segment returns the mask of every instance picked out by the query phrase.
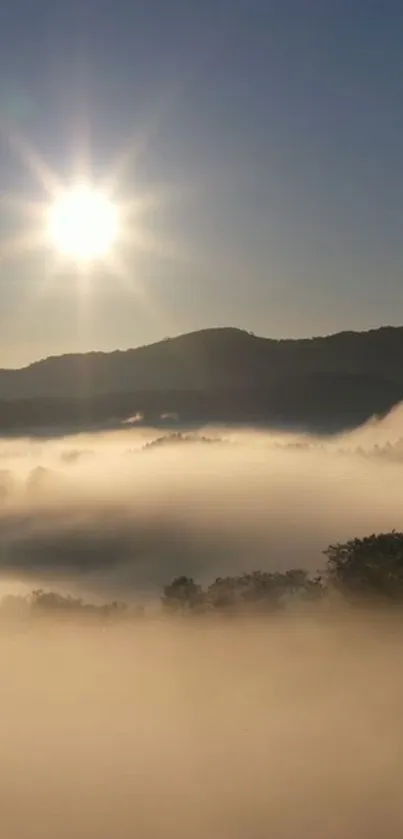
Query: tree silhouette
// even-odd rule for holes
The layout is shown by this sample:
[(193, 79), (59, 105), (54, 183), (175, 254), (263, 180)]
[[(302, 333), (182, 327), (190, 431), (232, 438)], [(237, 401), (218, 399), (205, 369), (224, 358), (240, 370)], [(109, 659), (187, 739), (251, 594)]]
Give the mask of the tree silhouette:
[(285, 608), (293, 599), (310, 600), (322, 595), (324, 590), (320, 577), (312, 579), (304, 569), (292, 569), (284, 573), (255, 571), (237, 576), (219, 577), (205, 590), (192, 579), (185, 576), (175, 578), (170, 585), (165, 587), (162, 601), (163, 607), (173, 613), (219, 611), (225, 613), (264, 613)]
[(201, 586), (195, 583), (193, 579), (185, 576), (181, 576), (174, 579), (171, 584), (164, 587), (164, 594), (162, 601), (164, 608), (171, 612), (187, 612), (197, 610), (202, 608), (204, 601), (203, 592)]
[[(164, 588), (161, 603), (164, 611), (173, 615), (225, 614), (230, 615), (268, 615), (292, 608), (302, 602), (312, 603), (321, 600), (336, 589), (348, 600), (355, 602), (394, 604), (403, 604), (403, 532), (392, 531), (330, 545), (324, 553), (327, 559), (326, 572), (313, 578), (305, 569), (293, 568), (283, 572), (258, 570), (237, 575), (217, 578), (205, 589), (190, 577), (180, 575)], [(101, 604), (87, 603), (80, 598), (35, 588), (29, 595), (9, 595), (0, 599), (0, 618), (3, 626), (10, 619), (27, 620), (45, 615), (52, 617), (59, 615), (69, 619), (88, 618), (104, 622), (134, 620), (145, 614), (143, 606), (115, 601)]]
[(206, 600), (212, 608), (228, 610), (259, 611), (265, 612), (285, 608), (291, 600), (297, 597), (303, 599), (311, 599), (323, 593), (319, 578), (312, 580), (304, 569), (291, 569), (283, 573), (255, 571), (235, 577), (217, 578), (214, 583), (210, 585), (206, 593)]
[(332, 545), (324, 552), (327, 558), (327, 580), (334, 587), (350, 598), (356, 599), (364, 597), (389, 601), (403, 601), (403, 533), (393, 531), (389, 533), (373, 534), (362, 539), (356, 538), (342, 544)]

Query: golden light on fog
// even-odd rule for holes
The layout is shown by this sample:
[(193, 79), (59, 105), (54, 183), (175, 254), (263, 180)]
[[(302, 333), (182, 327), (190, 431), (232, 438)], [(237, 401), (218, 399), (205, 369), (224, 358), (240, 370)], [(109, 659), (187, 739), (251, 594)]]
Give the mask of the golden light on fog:
[(48, 217), (48, 232), (50, 243), (59, 253), (72, 258), (78, 262), (90, 262), (104, 258), (109, 254), (118, 237), (119, 229), (119, 215), (117, 206), (105, 195), (94, 188), (86, 185), (80, 185), (66, 191), (61, 194), (49, 208)]

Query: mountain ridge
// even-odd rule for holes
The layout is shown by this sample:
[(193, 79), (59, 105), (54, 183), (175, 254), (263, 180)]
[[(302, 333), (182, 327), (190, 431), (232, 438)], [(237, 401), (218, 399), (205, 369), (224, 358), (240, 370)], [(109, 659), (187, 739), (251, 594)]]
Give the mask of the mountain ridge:
[(213, 333), (222, 333), (247, 336), (258, 341), (284, 345), (307, 344), (313, 342), (323, 342), (355, 336), (368, 336), (381, 333), (403, 333), (403, 326), (382, 325), (365, 330), (342, 330), (322, 335), (317, 335), (299, 338), (286, 337), (282, 338), (273, 338), (266, 336), (257, 335), (253, 331), (231, 326), (219, 327), (208, 327), (186, 333), (181, 333), (148, 343), (121, 349), (117, 348), (112, 350), (91, 350), (79, 352), (69, 352), (49, 355), (35, 360), (19, 367), (0, 367), (0, 373), (17, 373), (61, 358), (77, 359), (85, 357), (98, 357), (113, 356), (136, 352), (165, 344), (169, 342), (175, 342), (195, 336), (203, 336)]
[(46, 422), (50, 416), (56, 424), (62, 422), (64, 415), (72, 421), (107, 421), (108, 417), (123, 418), (140, 413), (154, 422), (161, 413), (173, 412), (189, 421), (266, 421), (350, 424), (362, 422), (374, 414), (384, 413), (403, 398), (403, 327), (382, 326), (365, 332), (344, 331), (327, 336), (297, 339), (276, 339), (260, 337), (241, 329), (229, 327), (212, 328), (184, 334), (137, 348), (108, 352), (72, 353), (40, 360), (17, 370), (0, 369), (0, 429)]

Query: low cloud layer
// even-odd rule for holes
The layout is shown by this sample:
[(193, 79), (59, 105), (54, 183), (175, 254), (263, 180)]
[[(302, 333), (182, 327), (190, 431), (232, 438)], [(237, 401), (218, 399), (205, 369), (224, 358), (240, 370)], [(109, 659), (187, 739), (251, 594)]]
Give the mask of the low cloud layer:
[(338, 437), (320, 438), (275, 432), (209, 428), (186, 440), (176, 438), (149, 446), (162, 432), (137, 428), (102, 434), (82, 435), (55, 440), (4, 440), (0, 442), (0, 572), (3, 582), (60, 586), (89, 595), (131, 597), (154, 592), (176, 574), (190, 574), (204, 583), (219, 575), (257, 569), (267, 570), (303, 566), (315, 572), (323, 562), (322, 552), (329, 543), (377, 531), (403, 527), (403, 408), (398, 408), (382, 421), (373, 422), (358, 430)]
[[(403, 629), (400, 614), (314, 612), (232, 621), (211, 617), (208, 621), (150, 616), (130, 623), (98, 625), (74, 617), (65, 623), (47, 613), (25, 624), (3, 616), (0, 627), (0, 778), (2, 825), (6, 839), (206, 839), (313, 839), (369, 839), (402, 835), (401, 775), (403, 768), (403, 738), (401, 722)], [(139, 430), (38, 442), (22, 440), (1, 442), (1, 587), (49, 585), (101, 597), (119, 594), (127, 600), (155, 591), (174, 574), (192, 573), (202, 581), (230, 571), (303, 565), (314, 570), (321, 564), (321, 551), (330, 541), (401, 525), (403, 503), (401, 428), (403, 415), (400, 409), (385, 420), (338, 439), (317, 439), (281, 434), (205, 429), (204, 437), (225, 439), (224, 444), (176, 439), (144, 448), (158, 433)]]
[(269, 835), (281, 839), (373, 839), (402, 836), (401, 774), (403, 769), (403, 739), (401, 721), (403, 682), (401, 673), (402, 629), (361, 621), (361, 625), (281, 622), (196, 626), (190, 622), (158, 624), (151, 621), (130, 630), (65, 629), (49, 624), (28, 633), (0, 633), (1, 697), (2, 701), (0, 775), (3, 832), (7, 839), (133, 839), (206, 839), (266, 839)]

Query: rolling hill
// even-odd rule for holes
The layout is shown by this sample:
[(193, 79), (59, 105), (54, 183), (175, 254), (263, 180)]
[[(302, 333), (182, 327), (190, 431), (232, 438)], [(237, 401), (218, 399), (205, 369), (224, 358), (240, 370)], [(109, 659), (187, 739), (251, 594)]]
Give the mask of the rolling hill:
[(209, 329), (184, 335), (139, 348), (107, 353), (97, 352), (50, 357), (17, 370), (0, 369), (0, 429), (43, 424), (102, 422), (142, 412), (146, 419), (155, 421), (164, 411), (176, 412), (185, 421), (275, 421), (322, 425), (347, 426), (357, 424), (375, 413), (384, 413), (403, 398), (403, 327), (383, 327), (369, 332), (346, 332), (311, 339), (279, 340), (257, 337), (245, 331), (232, 328)]

